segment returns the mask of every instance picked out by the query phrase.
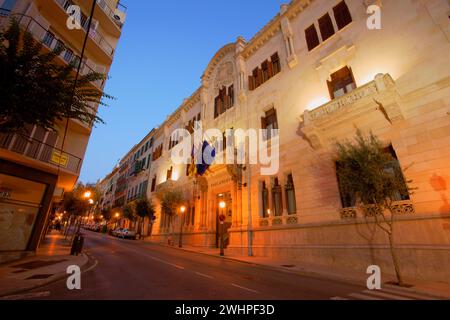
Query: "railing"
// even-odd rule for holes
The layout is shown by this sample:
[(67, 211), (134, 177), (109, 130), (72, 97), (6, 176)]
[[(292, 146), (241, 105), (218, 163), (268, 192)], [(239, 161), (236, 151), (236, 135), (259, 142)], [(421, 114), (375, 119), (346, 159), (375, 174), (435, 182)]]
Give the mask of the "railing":
[(46, 143), (22, 134), (17, 133), (13, 134), (0, 133), (0, 148), (8, 150), (22, 155), (28, 158), (40, 161), (53, 166), (62, 168), (75, 174), (78, 174), (82, 163), (82, 159)]
[[(75, 69), (80, 58), (61, 40), (53, 36), (52, 33), (33, 18), (22, 14), (12, 13), (8, 10), (2, 9), (0, 7), (0, 28), (5, 28), (10, 22), (10, 17), (15, 17), (23, 30), (30, 32), (36, 40), (40, 42), (50, 50), (55, 50), (58, 46), (62, 46), (63, 50), (58, 57), (67, 64), (73, 63)], [(98, 66), (92, 62), (84, 58), (80, 71), (80, 75), (86, 75), (92, 72), (106, 73), (106, 67)], [(102, 90), (104, 85), (105, 80), (98, 80), (91, 83), (101, 90)]]
[(363, 98), (377, 93), (378, 91), (377, 86), (375, 81), (371, 81), (365, 85), (357, 88), (351, 92), (346, 94), (341, 97), (335, 99), (311, 111), (305, 111), (304, 116), (306, 122), (317, 120), (337, 111), (348, 105), (352, 104), (359, 100)]
[[(95, 30), (91, 28), (91, 30), (87, 31), (88, 24), (88, 20), (87, 18), (81, 27), (86, 31), (84, 32), (88, 32), (89, 36), (93, 41), (97, 43), (98, 46), (102, 48), (102, 49), (108, 56), (112, 57), (114, 53), (114, 48), (106, 41), (102, 35)], [(72, 1), (70, 0), (54, 0), (61, 8), (67, 15), (66, 9), (71, 5), (72, 5)]]
[[(119, 28), (122, 28), (123, 27), (123, 23), (116, 17), (115, 10), (108, 6), (107, 2), (104, 0), (97, 0), (97, 3), (99, 6), (110, 18)], [(118, 5), (126, 10), (126, 7), (122, 5), (119, 3)]]

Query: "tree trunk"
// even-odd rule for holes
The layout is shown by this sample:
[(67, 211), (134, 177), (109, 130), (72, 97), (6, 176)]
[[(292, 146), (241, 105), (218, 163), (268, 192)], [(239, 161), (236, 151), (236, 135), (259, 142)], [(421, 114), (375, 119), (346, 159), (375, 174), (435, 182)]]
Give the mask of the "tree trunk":
[(404, 286), (403, 280), (401, 275), (400, 268), (397, 255), (394, 246), (394, 242), (392, 229), (390, 235), (389, 233), (389, 238), (390, 250), (393, 262), (396, 275), (399, 287), (400, 286)]

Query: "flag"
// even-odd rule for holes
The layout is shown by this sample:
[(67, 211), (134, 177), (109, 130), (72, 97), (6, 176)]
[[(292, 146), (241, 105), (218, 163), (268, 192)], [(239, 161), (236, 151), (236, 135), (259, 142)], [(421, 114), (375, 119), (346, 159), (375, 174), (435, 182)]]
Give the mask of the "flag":
[(196, 165), (196, 169), (197, 173), (199, 176), (203, 176), (209, 168), (210, 166), (213, 162), (216, 155), (216, 152), (214, 147), (210, 145), (207, 141), (204, 141), (201, 150), (201, 161), (198, 161)]

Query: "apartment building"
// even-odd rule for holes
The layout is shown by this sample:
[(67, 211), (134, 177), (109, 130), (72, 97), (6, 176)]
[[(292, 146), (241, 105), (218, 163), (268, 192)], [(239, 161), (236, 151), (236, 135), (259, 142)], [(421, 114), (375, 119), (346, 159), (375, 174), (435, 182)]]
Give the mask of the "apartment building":
[[(0, 227), (1, 231), (0, 250), (1, 261), (17, 258), (34, 251), (38, 246), (48, 217), (52, 202), (60, 200), (64, 192), (72, 190), (78, 178), (93, 125), (71, 119), (67, 123), (67, 132), (63, 146), (63, 138), (66, 131), (66, 120), (55, 123), (57, 131), (48, 131), (35, 126), (26, 126), (26, 134), (5, 134), (0, 136)], [(12, 16), (19, 22), (21, 28), (30, 32), (35, 40), (42, 43), (44, 51), (52, 50), (56, 47), (63, 47), (62, 53), (56, 58), (56, 62), (62, 64), (81, 63), (81, 76), (93, 71), (108, 74), (121, 33), (126, 14), (125, 9), (117, 0), (99, 0), (96, 5), (90, 31), (88, 28), (88, 20), (92, 2), (77, 0), (0, 0), (0, 26), (6, 29)], [(69, 29), (66, 24), (69, 17), (67, 10), (72, 5), (79, 5), (81, 14), (80, 28)], [(90, 83), (97, 90), (102, 91), (105, 84), (104, 80)], [(80, 59), (82, 46), (87, 33), (88, 37), (84, 59)]]
[[(156, 221), (152, 230), (151, 241), (166, 242), (173, 231), (161, 210), (156, 194), (178, 189), (185, 194), (187, 212), (175, 220), (175, 237), (182, 225), (183, 242), (195, 246), (218, 247), (219, 215), (225, 214), (227, 251), (244, 255), (265, 256), (332, 268), (338, 267), (365, 274), (368, 265), (379, 265), (385, 274), (393, 274), (388, 241), (383, 233), (375, 228), (365, 212), (361, 212), (347, 196), (340, 193), (336, 170), (334, 142), (354, 138), (357, 127), (366, 134), (372, 132), (379, 137), (403, 168), (409, 166), (403, 174), (416, 190), (411, 196), (400, 196), (396, 205), (396, 247), (404, 276), (431, 280), (448, 281), (450, 272), (441, 266), (450, 263), (450, 211), (448, 186), (450, 182), (450, 45), (449, 3), (444, 0), (413, 1), (329, 0), (294, 0), (288, 5), (283, 5), (279, 13), (248, 42), (240, 36), (235, 42), (223, 46), (213, 57), (201, 78), (201, 86), (156, 130), (148, 194), (156, 206)], [(279, 129), (278, 136), (266, 137), (266, 141), (279, 138), (279, 171), (275, 174), (261, 175), (263, 165), (213, 164), (206, 176), (189, 178), (186, 166), (173, 164), (171, 150), (178, 139), (172, 135), (175, 129), (190, 127), (191, 119), (201, 120), (203, 128), (214, 128), (221, 132), (230, 129)], [(380, 25), (373, 24), (374, 12), (380, 13)]]

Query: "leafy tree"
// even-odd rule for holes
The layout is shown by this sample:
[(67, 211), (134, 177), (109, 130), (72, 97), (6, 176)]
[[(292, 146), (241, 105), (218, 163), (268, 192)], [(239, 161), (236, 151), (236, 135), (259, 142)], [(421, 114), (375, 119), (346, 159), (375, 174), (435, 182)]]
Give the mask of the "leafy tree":
[(395, 213), (393, 203), (401, 198), (409, 198), (410, 189), (405, 181), (399, 162), (389, 153), (384, 151), (383, 146), (379, 139), (371, 133), (369, 137), (365, 137), (359, 129), (356, 135), (356, 143), (345, 142), (336, 144), (337, 149), (338, 177), (342, 194), (355, 196), (363, 210), (373, 209), (375, 225), (388, 236), (393, 264), (399, 285), (404, 285), (400, 270), (399, 263), (394, 246), (394, 231)]
[(127, 219), (130, 221), (134, 221), (135, 219), (135, 207), (134, 203), (127, 203), (123, 208), (122, 210), (123, 214), (123, 218)]
[(136, 200), (135, 203), (135, 214), (139, 217), (140, 221), (139, 228), (140, 229), (138, 233), (141, 235), (144, 229), (143, 225), (144, 223), (144, 219), (147, 217), (152, 220), (155, 212), (154, 207), (150, 201), (145, 197)]
[(179, 191), (168, 191), (163, 193), (159, 194), (159, 196), (161, 203), (161, 213), (166, 215), (169, 219), (169, 225), (171, 226), (172, 234), (174, 233), (173, 219), (178, 213), (180, 207), (185, 201), (183, 193)]
[(2, 106), (0, 110), (0, 133), (8, 133), (20, 131), (26, 124), (37, 125), (49, 130), (55, 130), (55, 122), (68, 118), (76, 119), (86, 124), (103, 123), (102, 119), (97, 116), (96, 105), (104, 105), (102, 98), (113, 98), (108, 95), (100, 92), (92, 86), (91, 82), (105, 79), (105, 75), (95, 72), (91, 72), (79, 77), (73, 98), (73, 90), (75, 79), (73, 71), (76, 61), (69, 65), (58, 64), (55, 59), (65, 49), (61, 47), (45, 54), (42, 43), (35, 41), (31, 33), (21, 30), (18, 22), (13, 17), (10, 26), (4, 31), (0, 31), (0, 95), (2, 99)]

